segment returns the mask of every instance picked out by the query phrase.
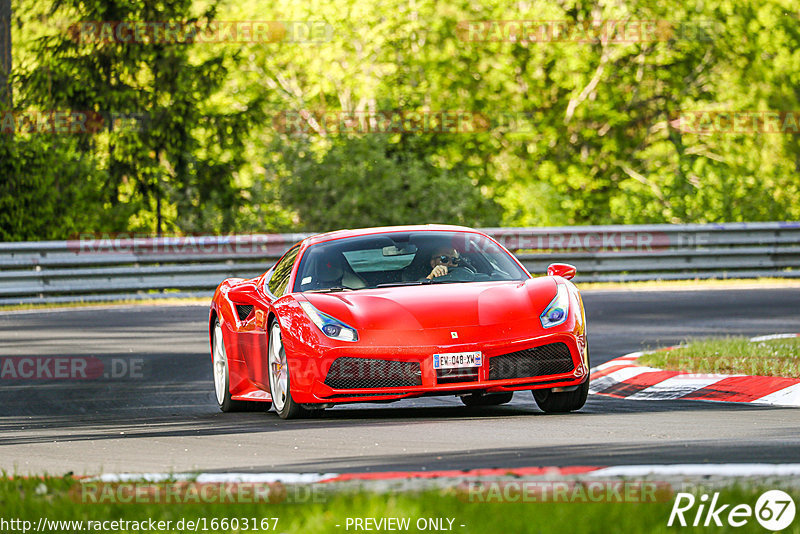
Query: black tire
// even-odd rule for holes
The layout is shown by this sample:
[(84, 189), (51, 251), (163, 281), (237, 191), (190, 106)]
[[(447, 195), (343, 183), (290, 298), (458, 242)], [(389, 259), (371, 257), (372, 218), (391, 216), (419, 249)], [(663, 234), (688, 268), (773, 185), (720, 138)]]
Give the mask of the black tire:
[(476, 393), (465, 395), (460, 397), (461, 401), (468, 407), (495, 406), (504, 404), (510, 402), (513, 397), (513, 392), (503, 392), (501, 393), (496, 393), (484, 394)]
[(578, 410), (583, 407), (587, 399), (589, 388), (589, 377), (573, 391), (553, 393), (550, 389), (532, 390), (533, 396), (540, 409), (547, 413), (565, 413)]
[[(268, 350), (268, 368), (270, 391), (275, 409), (281, 419), (293, 419), (309, 416), (309, 411), (293, 400), (291, 393), (291, 381), (286, 353), (282, 341), (281, 329), (277, 320), (270, 325), (270, 332)], [(285, 370), (285, 385), (281, 385), (284, 377), (280, 372)], [(281, 365), (279, 369), (275, 370), (276, 363)]]
[[(267, 402), (240, 401), (232, 399), (230, 391), (230, 383), (227, 359), (227, 353), (221, 333), (221, 327), (218, 318), (215, 322), (212, 350), (212, 373), (214, 373), (215, 385), (215, 396), (219, 407), (222, 412), (244, 412), (267, 411), (271, 408), (271, 403)], [(218, 346), (221, 350), (220, 354), (215, 353)], [(221, 384), (217, 384), (217, 380), (221, 380)], [(223, 361), (219, 361), (220, 357)], [(219, 371), (220, 375), (216, 375)]]

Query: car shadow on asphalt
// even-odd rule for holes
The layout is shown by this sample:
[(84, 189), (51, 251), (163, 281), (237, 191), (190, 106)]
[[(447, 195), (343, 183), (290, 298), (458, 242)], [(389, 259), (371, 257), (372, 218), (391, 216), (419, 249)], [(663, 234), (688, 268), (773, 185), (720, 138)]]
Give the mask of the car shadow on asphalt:
[[(511, 404), (493, 407), (469, 408), (453, 397), (416, 399), (409, 399), (393, 404), (360, 404), (340, 405), (328, 410), (311, 412), (310, 417), (292, 420), (281, 420), (274, 411), (264, 412), (221, 413), (214, 404), (212, 392), (198, 394), (196, 389), (189, 387), (179, 391), (171, 390), (170, 396), (148, 406), (127, 405), (123, 402), (105, 403), (105, 398), (95, 399), (95, 403), (77, 405), (61, 404), (57, 407), (39, 404), (34, 410), (29, 404), (7, 398), (6, 391), (0, 393), (0, 446), (67, 441), (156, 438), (190, 436), (199, 437), (232, 434), (267, 433), (303, 429), (339, 429), (420, 424), (433, 421), (468, 422), (509, 418), (526, 418), (539, 423), (573, 421), (577, 424), (583, 421), (623, 414), (650, 414), (666, 412), (698, 412), (727, 413), (777, 410), (782, 408), (731, 403), (688, 401), (635, 401), (590, 395), (586, 405), (580, 411), (567, 414), (545, 414), (537, 408), (530, 393), (517, 394)], [(116, 390), (111, 395), (124, 399), (124, 393)]]

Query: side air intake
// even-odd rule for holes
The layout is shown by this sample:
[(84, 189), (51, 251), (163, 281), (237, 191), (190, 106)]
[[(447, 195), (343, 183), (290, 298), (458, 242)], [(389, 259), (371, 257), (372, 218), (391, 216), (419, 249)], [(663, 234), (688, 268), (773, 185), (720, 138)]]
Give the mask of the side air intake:
[(254, 307), (253, 305), (235, 305), (238, 317), (240, 321), (245, 321), (252, 311)]

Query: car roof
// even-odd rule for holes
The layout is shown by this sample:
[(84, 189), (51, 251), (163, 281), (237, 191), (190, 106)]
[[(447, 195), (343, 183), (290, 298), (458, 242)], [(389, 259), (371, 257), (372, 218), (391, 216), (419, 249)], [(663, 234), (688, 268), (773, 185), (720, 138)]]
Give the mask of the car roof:
[(425, 225), (416, 225), (394, 226), (340, 230), (314, 235), (309, 237), (304, 240), (304, 244), (308, 246), (323, 242), (354, 237), (387, 233), (398, 232), (407, 232), (411, 231), (416, 232), (439, 232), (443, 231), (477, 233), (483, 235), (477, 230), (463, 226), (436, 224), (429, 224)]

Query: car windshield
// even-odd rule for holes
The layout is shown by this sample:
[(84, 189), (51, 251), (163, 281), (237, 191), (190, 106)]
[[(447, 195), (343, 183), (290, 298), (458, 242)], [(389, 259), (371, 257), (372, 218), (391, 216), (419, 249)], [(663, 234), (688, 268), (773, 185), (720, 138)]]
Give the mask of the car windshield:
[[(310, 246), (302, 256), (293, 290), (297, 292), (310, 291), (326, 292), (355, 290), (368, 288), (439, 283), (524, 280), (530, 277), (504, 249), (480, 234), (460, 232), (425, 232), (399, 232), (355, 237), (324, 242)], [(437, 270), (436, 276), (431, 275), (434, 267), (440, 264), (447, 268)]]

